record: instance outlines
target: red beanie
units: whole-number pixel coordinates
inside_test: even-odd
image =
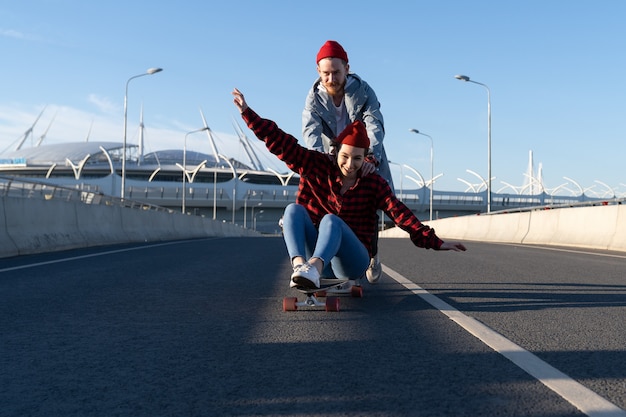
[[[370,143],[365,126],[359,119],[348,126],[339,134],[335,140],[339,144],[345,144],[360,148],[369,149]]]
[[[325,58],[337,58],[341,59],[346,62],[348,62],[348,57],[346,52],[341,45],[337,42],[332,40],[328,40],[320,49],[317,55],[316,63]]]

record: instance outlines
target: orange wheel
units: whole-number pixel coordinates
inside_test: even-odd
[[[340,299],[337,297],[328,297],[327,296],[325,305],[326,311],[333,311],[338,312],[340,308]]]
[[[351,295],[352,297],[361,298],[363,297],[363,288],[360,286],[352,286],[351,289]]]
[[[297,309],[297,304],[296,306],[297,298],[295,297],[287,297],[283,299],[283,311],[296,311]]]

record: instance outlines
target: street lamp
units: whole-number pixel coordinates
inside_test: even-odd
[[[128,79],[126,83],[125,93],[124,100],[124,130],[123,139],[122,162],[121,185],[121,198],[124,199],[125,197],[125,188],[126,166],[126,158],[127,136],[127,106],[128,86],[131,80],[140,77],[147,75],[151,75],[163,70],[160,68],[149,68],[145,73],[133,76]]]
[[[182,169],[183,171],[182,192],[183,190],[182,199],[182,213],[185,214],[186,192],[186,178],[187,176],[186,163],[187,137],[192,134],[208,130],[208,127],[198,129],[194,130],[187,133],[184,138],[183,159],[183,165]]]
[[[487,111],[488,109],[488,152],[487,156],[488,162],[487,187],[487,213],[490,213],[491,209],[491,183],[492,179],[491,170],[491,113],[490,94],[490,90],[488,86],[482,83],[471,80],[470,77],[463,75],[455,75],[455,78],[462,81],[474,83],[483,86],[487,90],[488,104]]]
[[[418,134],[420,134],[429,138],[431,143],[430,152],[430,178],[431,176],[430,185],[430,203],[429,207],[430,215],[430,221],[434,220],[433,219],[433,184],[434,180],[433,165],[434,156],[433,154],[434,150],[433,139],[430,135],[425,134],[421,132],[416,129],[411,129],[408,131]]]

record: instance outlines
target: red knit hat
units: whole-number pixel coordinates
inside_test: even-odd
[[[346,52],[341,45],[337,42],[332,40],[328,40],[320,49],[317,55],[316,62],[317,64],[321,59],[328,58],[338,58],[348,63],[348,56]]]
[[[339,134],[335,140],[339,145],[345,144],[360,148],[369,149],[370,143],[365,126],[359,119],[348,126]]]

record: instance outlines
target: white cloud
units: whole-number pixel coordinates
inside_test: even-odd
[[[100,97],[95,94],[90,94],[88,97],[88,102],[95,105],[101,112],[109,114],[113,114],[118,111],[118,106],[108,98],[104,98]]]
[[[0,29],[0,35],[6,37],[14,38],[19,39],[25,39],[26,37],[23,33],[10,29]]]
[[[26,33],[11,29],[4,29],[0,28],[0,36],[10,38],[22,40],[35,41],[39,42],[47,40],[37,35],[31,34]]]

